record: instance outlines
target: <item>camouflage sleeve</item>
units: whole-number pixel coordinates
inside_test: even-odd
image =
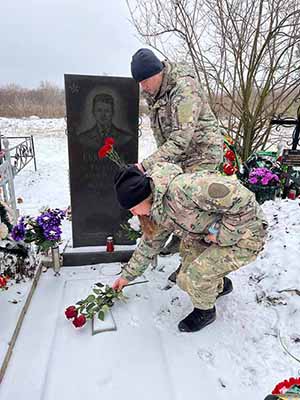
[[[194,80],[193,78],[186,78],[181,80],[178,84],[175,92],[170,94],[170,119],[169,124],[172,128],[167,140],[151,155],[144,160],[143,160],[142,164],[145,170],[152,168],[157,162],[162,162],[181,163],[183,154],[185,153],[189,146],[194,134],[197,115],[199,114],[202,102],[200,97],[195,89]]]
[[[170,127],[172,128],[167,140],[151,155],[142,162],[146,171],[151,168],[158,162],[184,163],[186,167],[193,165],[206,165],[206,169],[214,169],[218,166],[222,159],[223,149],[223,137],[219,128],[218,122],[209,105],[203,88],[200,82],[191,77],[185,77],[178,80],[176,90],[170,94],[170,116],[166,116],[172,120],[166,122],[162,129]],[[168,132],[164,132],[166,138]]]
[[[164,144],[165,142],[165,141],[160,131],[160,130],[153,126],[152,127],[153,134],[156,144],[156,145],[158,148]]]
[[[147,240],[144,235],[142,237],[137,247],[128,263],[123,269],[122,273],[122,277],[130,281],[131,281],[142,275],[147,268],[151,262],[154,256],[158,255],[164,246],[167,240],[171,233],[163,228],[160,228],[155,234],[153,240]]]

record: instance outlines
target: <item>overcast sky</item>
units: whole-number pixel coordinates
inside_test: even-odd
[[[130,76],[130,63],[132,54],[139,48],[143,46],[135,36],[135,31],[128,20],[129,16],[125,0],[0,0],[0,85],[15,83],[27,87],[37,87],[42,80],[48,80],[63,87],[63,77],[64,73],[100,75],[104,72],[116,76]]]

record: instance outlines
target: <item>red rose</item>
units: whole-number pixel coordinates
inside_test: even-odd
[[[109,137],[105,139],[105,145],[108,145],[113,146],[115,143],[115,139],[111,137]]]
[[[227,163],[223,165],[223,170],[225,174],[229,175],[233,175],[235,171],[234,167],[230,164]]]
[[[75,306],[69,306],[65,311],[65,315],[67,319],[69,319],[77,317],[78,313],[78,312]]]
[[[84,315],[80,314],[79,316],[74,318],[73,322],[72,322],[75,327],[78,328],[84,326],[86,322],[86,317]]]
[[[100,148],[98,152],[98,157],[101,158],[105,158],[110,151],[112,150],[112,146],[108,144],[106,144]]]
[[[0,288],[1,288],[5,287],[7,283],[7,279],[4,277],[0,276]]]
[[[235,159],[235,154],[233,150],[229,149],[230,150],[227,150],[225,154],[225,158],[229,160],[230,161],[234,161]]]

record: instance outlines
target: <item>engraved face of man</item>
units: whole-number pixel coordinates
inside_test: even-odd
[[[110,127],[112,123],[114,108],[114,102],[112,96],[111,96],[107,94],[100,94],[102,95],[98,95],[94,98],[93,105],[93,114],[95,118],[98,125],[105,127]]]

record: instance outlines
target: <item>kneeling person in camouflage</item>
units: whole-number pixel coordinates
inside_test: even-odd
[[[195,309],[179,323],[179,330],[187,332],[197,331],[214,321],[216,317],[215,302],[216,298],[231,291],[230,280],[226,277],[224,289],[224,277],[229,273],[255,260],[258,253],[262,250],[265,240],[265,219],[253,193],[244,187],[236,178],[224,176],[216,172],[202,171],[191,173],[184,173],[178,165],[166,163],[158,163],[147,176],[134,166],[129,166],[122,169],[115,178],[115,188],[120,205],[142,218],[142,226],[144,233],[132,257],[123,270],[122,276],[114,282],[113,288],[120,290],[127,284],[142,274],[163,247],[171,230],[182,239],[181,250],[182,266],[176,278],[177,285],[190,295]]]
[[[132,76],[140,84],[144,97],[148,104],[151,126],[158,149],[137,165],[142,172],[152,168],[157,162],[168,162],[180,165],[185,172],[193,172],[203,170],[216,170],[221,162],[223,153],[223,139],[217,118],[212,111],[207,100],[204,87],[187,64],[183,63],[175,63],[165,60],[161,62],[150,49],[141,48],[133,55],[131,65]],[[179,251],[180,239],[174,234],[171,241],[161,250],[160,255],[169,255]]]

